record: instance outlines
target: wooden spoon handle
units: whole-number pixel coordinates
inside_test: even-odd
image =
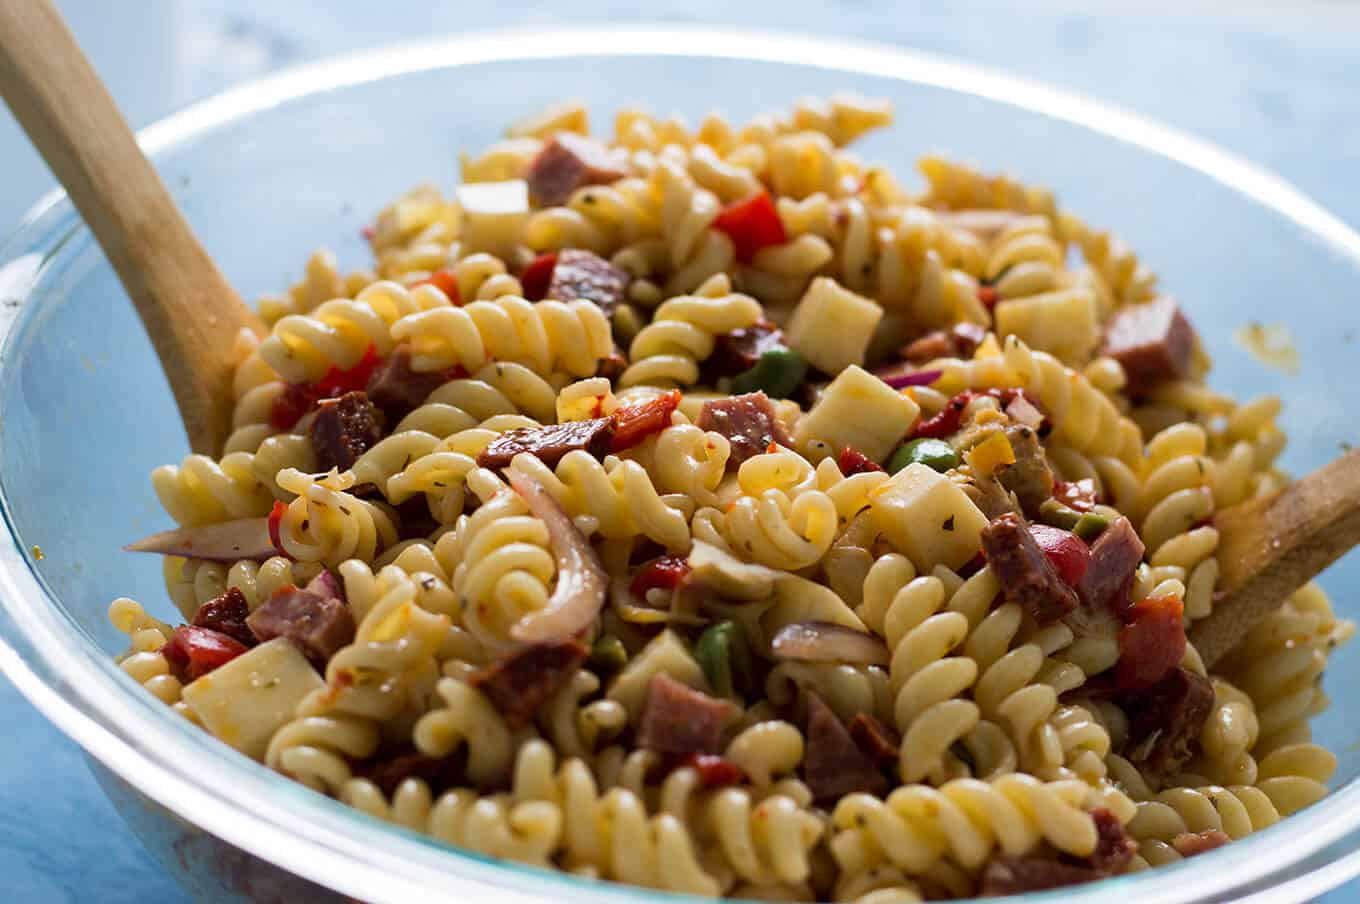
[[[0,0],[0,93],[88,223],[134,303],[171,383],[193,450],[218,455],[231,427],[234,336],[244,327],[262,334],[263,324],[238,298],[193,234],[101,82],[49,0]]]
[[[1287,596],[1317,575],[1360,541],[1360,450],[1354,450],[1272,495],[1223,510],[1215,519],[1221,538],[1217,554],[1221,569],[1222,597],[1216,601],[1212,614],[1193,625],[1189,636],[1207,666],[1211,666],[1238,643],[1255,623],[1279,606]]]

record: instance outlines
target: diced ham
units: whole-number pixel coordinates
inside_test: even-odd
[[[1104,877],[1099,871],[1087,866],[1082,866],[1036,857],[1020,857],[1000,856],[992,859],[982,871],[980,893],[984,897],[998,897],[1065,887],[1094,881]]]
[[[314,664],[324,664],[334,653],[354,640],[356,628],[352,614],[345,602],[292,587],[284,587],[275,591],[269,599],[247,618],[247,624],[261,643],[280,636],[289,638]]]
[[[985,338],[986,329],[974,323],[960,322],[947,331],[939,330],[926,334],[901,349],[900,356],[913,364],[920,365],[942,358],[970,358]]]
[[[746,372],[756,365],[765,352],[785,347],[782,331],[770,321],[762,320],[749,327],[738,329],[716,337],[713,353],[703,363],[704,381],[712,384],[722,377],[733,377]]]
[[[1129,391],[1135,393],[1143,391],[1163,382],[1188,376],[1195,343],[1195,331],[1172,298],[1163,296],[1148,302],[1122,308],[1107,327],[1103,353],[1119,361],[1127,378]]]
[[[531,162],[525,177],[534,203],[539,206],[552,206],[564,204],[578,188],[588,185],[609,184],[624,177],[626,173],[621,161],[602,143],[586,137],[564,132],[556,135],[543,147]]]
[[[1077,589],[1083,605],[1092,612],[1111,612],[1119,616],[1127,609],[1135,572],[1143,557],[1144,545],[1128,519],[1121,517],[1103,531],[1092,545],[1088,567]]]
[[[1097,830],[1097,848],[1087,859],[1088,864],[1094,869],[1106,875],[1113,875],[1121,872],[1132,859],[1137,849],[1137,844],[1128,834],[1124,826],[1110,810],[1105,808],[1099,808],[1091,811],[1091,816]]]
[[[1004,487],[1014,493],[1026,514],[1035,518],[1042,503],[1051,497],[1054,483],[1054,474],[1048,462],[1037,432],[1033,427],[1014,423],[1004,431],[1015,457],[1015,462],[1000,468],[996,475]],[[1018,398],[1013,404],[1021,403]]]
[[[697,421],[699,429],[717,431],[729,440],[731,449],[728,466],[733,469],[753,456],[766,452],[772,442],[789,447],[792,441],[784,425],[776,415],[773,405],[764,392],[758,392],[708,401],[704,405]]]
[[[1180,833],[1171,840],[1171,846],[1184,857],[1192,857],[1219,848],[1229,843],[1231,839],[1228,835],[1220,830],[1209,830],[1197,833]]]
[[[337,398],[320,401],[309,429],[309,436],[320,470],[327,471],[333,468],[348,471],[362,454],[378,442],[383,434],[376,409],[364,391],[352,391]]]
[[[1130,720],[1127,755],[1132,761],[1145,765],[1159,775],[1171,774],[1189,759],[1191,743],[1197,739],[1213,707],[1214,695],[1211,683],[1202,676],[1178,667],[1159,683],[1147,689],[1127,692],[1119,699]]]
[[[615,308],[624,301],[630,279],[629,274],[592,252],[576,249],[564,249],[558,253],[545,296],[548,299],[566,301],[581,299],[589,300],[601,308],[606,316],[611,316]]]
[[[553,468],[569,451],[582,450],[601,460],[609,451],[615,428],[613,418],[607,417],[532,428],[522,428],[506,432],[492,441],[478,457],[477,462],[479,466],[495,470],[506,468],[516,455],[528,452]]]
[[[731,701],[717,699],[695,690],[663,673],[658,673],[649,682],[636,734],[636,742],[639,747],[664,754],[718,753],[720,749],[721,734],[726,723],[738,714],[738,708]]]
[[[448,376],[445,372],[418,372],[412,369],[410,345],[403,344],[396,347],[393,351],[373,372],[366,385],[366,394],[371,403],[386,415],[388,423],[394,425],[408,413],[422,404],[431,393],[445,382]]]
[[[254,647],[258,641],[245,622],[249,614],[248,602],[239,588],[230,587],[220,596],[203,603],[198,609],[192,621],[193,626],[213,630],[230,637],[247,647]]]
[[[332,571],[323,568],[304,588],[307,592],[327,598],[334,598],[346,602],[346,596],[341,582]]]
[[[160,650],[172,673],[183,683],[191,683],[247,651],[247,646],[227,635],[212,629],[182,624],[174,630],[170,638]]]
[[[806,748],[804,760],[804,778],[816,801],[833,801],[848,793],[860,792],[883,794],[888,786],[887,780],[870,755],[862,751],[835,713],[817,694],[808,691],[806,695],[807,713]]]
[[[983,555],[1001,584],[1006,599],[1019,605],[1040,624],[1048,624],[1077,608],[1078,596],[1064,580],[1031,534],[1021,517],[1012,512],[993,519],[981,533]]]
[[[850,736],[857,746],[880,769],[891,767],[898,762],[900,740],[894,731],[872,715],[865,713],[858,713],[852,720],[849,727]]]
[[[571,639],[532,645],[493,662],[473,674],[467,682],[482,691],[511,727],[517,728],[530,722],[541,707],[569,682],[590,651],[580,643]]]

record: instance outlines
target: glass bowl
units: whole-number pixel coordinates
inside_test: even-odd
[[[894,100],[899,124],[865,140],[861,151],[909,176],[915,156],[935,150],[1057,189],[1065,207],[1123,236],[1185,304],[1217,362],[1214,385],[1237,395],[1281,394],[1290,444],[1283,463],[1301,473],[1334,457],[1360,421],[1360,381],[1352,379],[1359,317],[1346,303],[1360,279],[1360,236],[1280,179],[1196,139],[1103,104],[969,65],[886,47],[743,32],[668,27],[476,34],[374,51],[310,66],[228,92],[147,129],[143,140],[199,235],[232,282],[248,297],[281,290],[297,277],[310,250],[329,245],[349,267],[368,260],[358,231],[385,202],[418,181],[454,182],[458,152],[489,145],[507,122],[561,98],[584,99],[600,121],[628,104],[696,119],[714,108],[738,119],[809,96],[852,91]],[[168,619],[172,612],[154,559],[121,553],[124,542],[166,525],[146,476],[156,464],[178,460],[188,449],[165,378],[112,272],[64,195],[47,197],[0,251],[0,497],[6,529],[0,541],[0,665],[25,695],[90,753],[105,787],[152,850],[201,898],[295,898],[297,875],[339,893],[374,902],[440,898],[637,902],[654,893],[492,862],[374,821],[237,755],[136,688],[110,659],[124,642],[104,618],[110,599],[129,594]],[[1316,733],[1342,760],[1333,796],[1283,824],[1184,864],[1037,897],[1075,901],[1304,900],[1360,872],[1360,693],[1360,643],[1338,651],[1326,676],[1337,704],[1316,722]],[[1250,321],[1285,323],[1303,354],[1301,371],[1290,378],[1263,367],[1233,343],[1234,328]],[[1322,580],[1344,613],[1359,614],[1360,560],[1351,555]]]

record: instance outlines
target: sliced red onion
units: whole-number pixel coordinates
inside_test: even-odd
[[[334,573],[327,569],[323,569],[306,585],[305,590],[325,599],[337,599],[344,601],[346,597],[341,583]]]
[[[511,468],[509,478],[512,488],[523,498],[531,513],[546,524],[557,568],[556,586],[545,608],[525,616],[511,628],[511,635],[517,641],[527,645],[569,638],[588,626],[604,607],[608,583],[607,575],[593,548],[558,504],[535,478]]]
[[[184,527],[151,535],[125,547],[126,551],[158,553],[208,561],[233,562],[245,559],[261,561],[278,553],[271,541],[266,517],[235,520],[193,527]]]
[[[900,389],[912,386],[923,386],[932,384],[943,375],[943,371],[938,369],[912,371],[908,373],[880,377],[893,389]]]
[[[887,666],[890,661],[889,652],[883,640],[877,636],[830,622],[811,621],[788,624],[781,628],[771,640],[771,650],[776,658],[805,661]]]

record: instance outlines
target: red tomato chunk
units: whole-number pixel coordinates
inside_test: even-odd
[[[1038,545],[1066,583],[1074,588],[1085,574],[1090,560],[1090,552],[1086,543],[1079,537],[1065,530],[1041,524],[1031,524],[1028,529]]]
[[[769,193],[763,191],[746,199],[727,206],[714,221],[714,227],[725,233],[732,239],[737,259],[748,264],[758,251],[766,247],[786,243],[787,235]]]
[[[455,306],[461,306],[461,296],[456,278],[452,272],[445,269],[441,269],[434,272],[424,280],[419,281],[416,285],[429,284],[439,289],[449,300]]]
[[[557,260],[557,253],[549,252],[538,256],[526,266],[520,277],[520,281],[526,300],[537,301],[543,299],[546,295]]]
[[[1175,595],[1145,599],[1135,604],[1128,610],[1129,622],[1119,633],[1120,656],[1115,677],[1120,688],[1127,689],[1145,688],[1156,684],[1180,663],[1186,648],[1186,639],[1183,620],[1183,601]]]
[[[209,673],[247,651],[247,647],[235,639],[215,630],[187,625],[181,625],[175,629],[170,640],[162,647],[161,652],[175,675],[183,682],[191,682]]]

